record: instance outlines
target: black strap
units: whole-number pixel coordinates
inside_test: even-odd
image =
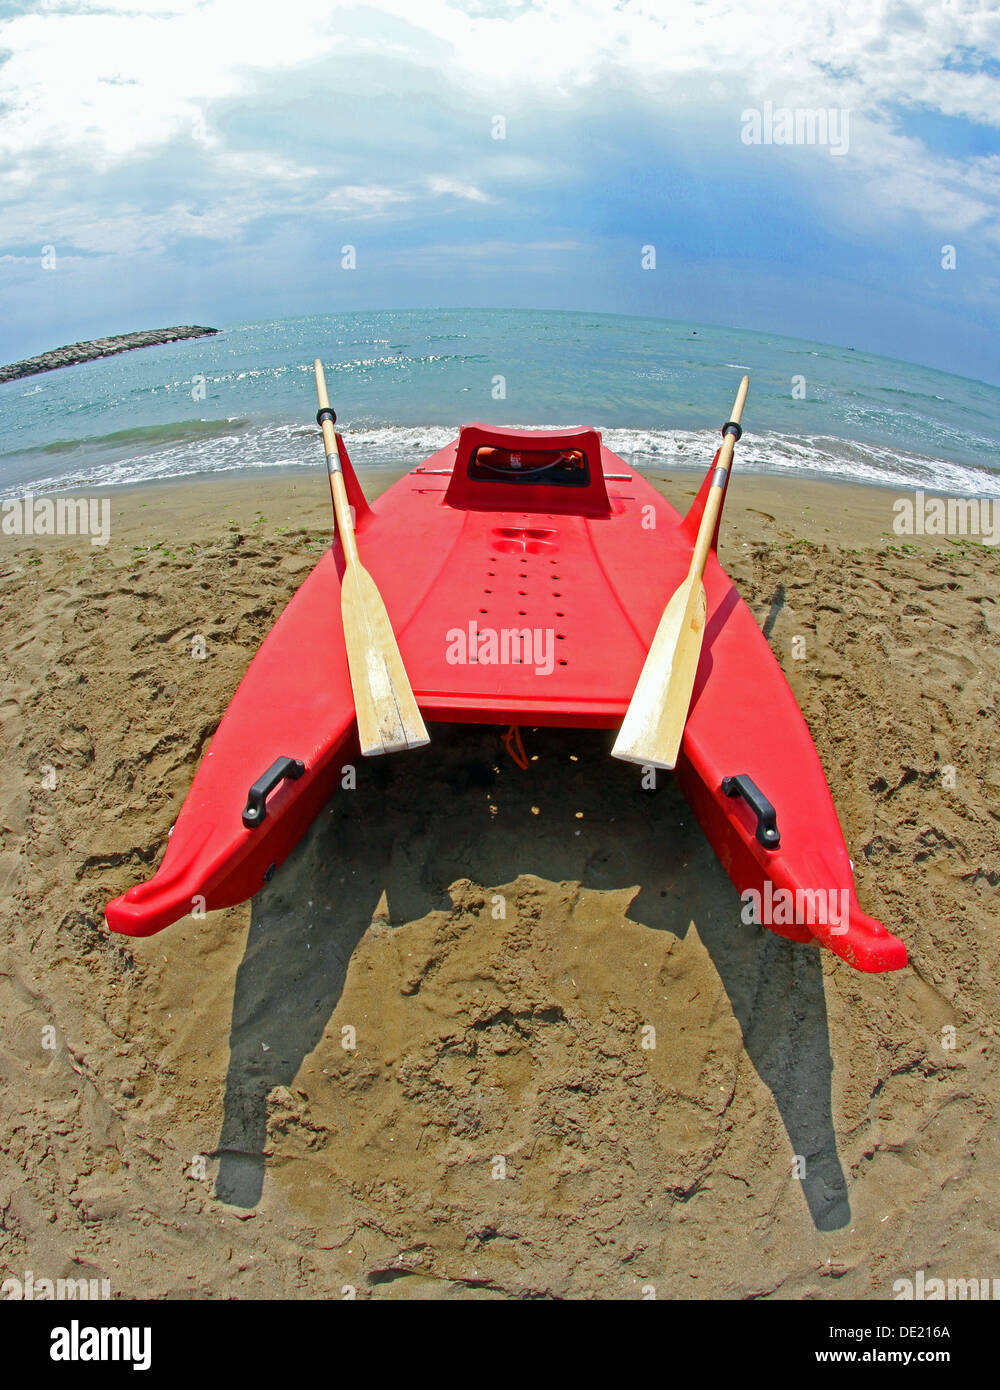
[[[331,424],[335,424],[337,418],[334,410],[329,407],[322,407],[317,412],[316,421],[321,427],[324,420],[329,420]]]
[[[742,430],[740,424],[734,421],[727,421],[722,428],[721,432],[724,438],[731,433],[734,437],[735,441],[739,441],[742,435]]]

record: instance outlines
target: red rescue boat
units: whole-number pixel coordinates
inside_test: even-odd
[[[622,722],[666,601],[684,579],[712,480],[711,467],[690,512],[683,519],[651,485],[603,446],[596,430],[515,431],[474,424],[368,506],[339,435],[337,445],[363,562],[382,595],[421,714],[427,721],[617,729]],[[905,945],[860,909],[841,828],[814,744],[787,682],[753,616],[717,559],[714,543],[704,572],[707,612],[704,642],[675,776],[737,891],[756,894],[765,926],[796,941],[820,943],[860,971],[900,969],[908,961]],[[279,866],[338,787],[344,755],[356,741],[355,711],[341,619],[342,546],[335,540],[285,609],[246,672],[204,757],[154,877],[107,904],[107,921],[112,930],[141,937],[155,933],[198,907],[221,909],[252,897]]]

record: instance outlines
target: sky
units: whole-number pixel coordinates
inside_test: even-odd
[[[9,361],[78,339],[181,323],[214,325],[341,310],[461,306],[571,309],[652,315],[773,332],[856,347],[1000,383],[1000,9],[990,0],[909,4],[896,0],[749,0],[374,0],[370,2],[213,0],[0,0],[0,360]],[[780,142],[785,117],[823,111],[813,142]]]

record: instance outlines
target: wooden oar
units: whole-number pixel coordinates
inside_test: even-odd
[[[336,417],[330,406],[322,363],[315,359],[315,375],[320,408],[317,417],[322,430],[337,528],[345,559],[345,569],[341,586],[343,630],[355,704],[362,755],[371,756],[426,745],[430,740],[415,700],[384,604],[373,579],[361,565],[334,429]]]
[[[615,757],[640,764],[670,769],[676,765],[688,713],[703,642],[707,608],[703,575],[739,430],[739,424],[749,385],[749,377],[743,376],[729,422],[724,429],[724,439],[702,517],[687,577],[665,607],[612,752]]]

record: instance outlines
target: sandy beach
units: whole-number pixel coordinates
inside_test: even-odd
[[[995,1276],[1000,1170],[995,1088],[1000,1002],[1000,553],[971,541],[893,533],[893,490],[735,475],[718,553],[764,630],[812,730],[854,862],[860,903],[908,944],[911,966],[890,976],[861,976],[830,955],[739,924],[739,899],[670,779],[650,801],[600,732],[523,730],[528,771],[507,757],[499,729],[435,726],[429,749],[364,767],[360,803],[332,806],[254,902],[135,941],[109,934],[103,904],[153,871],[200,758],[249,660],[332,534],[326,479],[316,473],[225,478],[111,490],[111,539],[0,537],[2,660],[0,1066],[0,1261],[5,1277],[106,1278],[121,1298],[644,1298],[890,1298],[898,1278]],[[682,510],[701,480],[687,471],[654,479]],[[657,1048],[637,1051],[636,1031],[652,1019]],[[395,475],[362,476],[371,497]]]

